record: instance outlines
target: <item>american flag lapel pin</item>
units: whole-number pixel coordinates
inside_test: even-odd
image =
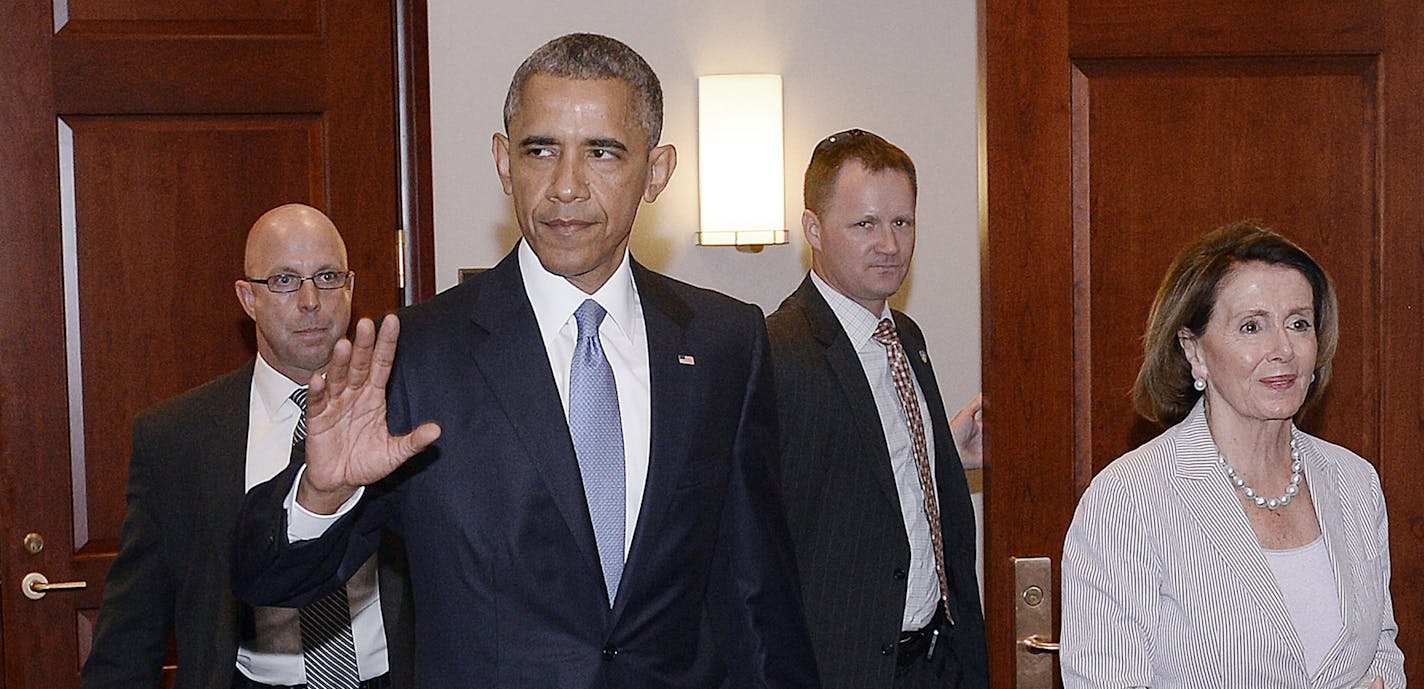
[[[691,366],[695,366],[695,360],[693,356],[685,354],[678,355],[678,362],[683,365]]]
[[[919,350],[919,357],[921,360],[922,364],[928,364],[928,358],[926,350]]]

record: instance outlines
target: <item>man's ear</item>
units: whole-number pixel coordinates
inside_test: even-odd
[[[234,284],[235,293],[240,304],[247,315],[255,321],[254,297],[253,290],[253,284],[243,280],[237,280]]]
[[[505,195],[512,195],[512,179],[510,171],[510,142],[505,134],[497,132],[492,136],[492,154],[495,162],[496,168]]]
[[[803,231],[803,235],[808,243],[814,251],[821,252],[821,227],[818,216],[811,209],[805,209],[802,214],[801,221]]]
[[[676,167],[677,157],[674,146],[670,144],[665,144],[653,148],[649,153],[649,170],[647,183],[643,197],[644,201],[652,204],[667,186]]]

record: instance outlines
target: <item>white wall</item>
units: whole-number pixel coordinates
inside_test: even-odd
[[[919,183],[917,251],[907,285],[892,303],[913,316],[925,331],[949,413],[980,389],[980,348],[977,113],[978,26],[977,0],[893,0],[875,4],[849,0],[728,0],[696,2],[526,0],[468,3],[457,0],[429,0],[430,60],[437,289],[454,285],[459,267],[492,267],[519,236],[489,156],[491,134],[502,127],[501,112],[510,77],[523,59],[545,41],[568,32],[585,31],[612,35],[636,49],[660,76],[665,96],[664,142],[676,145],[680,165],[658,203],[642,207],[632,240],[633,255],[655,270],[756,303],[769,313],[798,285],[811,261],[800,233],[801,179],[815,143],[828,134],[854,126],[878,133],[906,150],[916,162]],[[783,76],[786,161],[786,220],[793,242],[755,254],[694,245],[698,221],[696,129],[696,76],[722,73],[779,73]],[[974,495],[980,535],[979,556],[982,593],[982,495]]]

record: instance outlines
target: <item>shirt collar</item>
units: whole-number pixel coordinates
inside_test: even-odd
[[[290,398],[293,392],[303,386],[291,380],[270,366],[259,352],[257,356],[253,374],[253,387],[257,396],[261,401],[269,419],[275,421],[294,416],[300,408]]]
[[[868,342],[872,342],[874,333],[880,321],[892,317],[892,312],[887,302],[882,308],[882,314],[878,317],[859,304],[830,286],[813,270],[810,274],[812,282],[831,308],[854,347],[859,349]],[[883,346],[875,342],[876,347]]]
[[[546,342],[570,321],[574,313],[585,300],[592,298],[607,311],[607,320],[612,321],[618,334],[626,339],[631,339],[632,318],[637,308],[637,295],[630,268],[631,254],[625,249],[618,268],[594,294],[586,294],[563,277],[547,271],[526,241],[521,239],[517,250],[522,280],[534,311],[541,335]]]

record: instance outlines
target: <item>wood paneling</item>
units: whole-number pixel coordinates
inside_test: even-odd
[[[247,226],[266,209],[292,200],[326,207],[322,121],[318,115],[292,116],[70,117],[62,122],[73,134],[61,137],[61,146],[72,140],[74,204],[72,215],[77,253],[77,280],[82,359],[83,451],[72,458],[74,480],[85,488],[75,510],[75,554],[114,553],[125,509],[124,492],[113,487],[125,485],[130,447],[129,424],[140,410],[187,388],[191,383],[240,365],[255,349],[250,322],[236,304],[231,282],[243,275],[241,260]]]
[[[1377,72],[1374,59],[1346,57],[1313,59],[1142,59],[1075,62],[1084,84],[1073,107],[1086,111],[1074,133],[1086,172],[1074,176],[1075,196],[1088,199],[1086,225],[1077,229],[1075,252],[1089,254],[1089,271],[1074,278],[1087,303],[1088,342],[1078,341],[1080,377],[1091,381],[1090,404],[1083,408],[1090,435],[1078,434],[1076,457],[1092,457],[1092,465],[1076,467],[1080,482],[1119,455],[1155,436],[1161,429],[1135,415],[1130,404],[1130,390],[1141,360],[1141,337],[1153,296],[1176,250],[1212,227],[1251,217],[1276,227],[1322,260],[1335,281],[1344,323],[1329,397],[1306,427],[1367,456],[1378,457],[1379,326],[1373,306],[1380,265],[1376,173],[1378,158]]]
[[[1337,53],[1377,54],[1384,46],[1383,0],[1357,0],[1345,3],[1334,0],[1293,0],[1289,2],[1242,2],[1238,0],[1073,0],[1069,17],[1072,57],[1170,55],[1267,55]]]

